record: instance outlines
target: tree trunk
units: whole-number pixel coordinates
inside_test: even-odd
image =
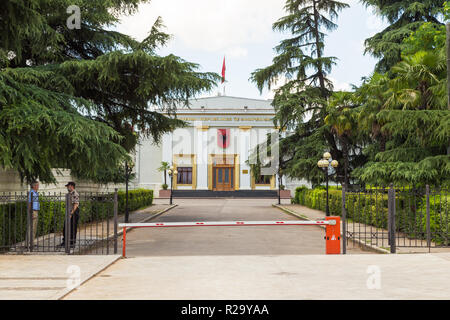
[[[314,18],[314,33],[317,52],[317,57],[319,60],[322,56],[320,45],[319,26],[319,13],[316,8],[316,3],[318,3],[314,0],[313,2]],[[317,62],[317,67],[320,85],[322,93],[325,99],[327,95],[327,91],[325,85],[325,79],[322,67],[321,62]]]
[[[343,140],[344,156],[344,180],[345,186],[349,186],[349,178],[348,174],[349,162],[348,143],[347,139],[344,138]]]

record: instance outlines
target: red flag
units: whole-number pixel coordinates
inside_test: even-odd
[[[222,70],[222,83],[226,82],[225,81],[225,73],[226,69],[225,62],[225,57],[224,55]]]
[[[228,147],[230,143],[230,129],[218,129],[217,134],[218,141],[218,145],[219,147],[224,149]]]

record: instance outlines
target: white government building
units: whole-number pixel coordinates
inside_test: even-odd
[[[273,123],[275,112],[270,100],[265,100],[242,98],[227,96],[215,96],[189,100],[189,107],[181,106],[177,108],[177,118],[186,121],[189,125],[164,135],[158,146],[150,139],[141,141],[137,147],[135,158],[135,170],[136,176],[135,187],[140,187],[154,189],[156,194],[164,182],[164,173],[157,170],[162,161],[168,162],[178,173],[173,178],[173,190],[200,190],[223,191],[252,190],[278,190],[278,180],[275,175],[261,175],[256,180],[247,161],[252,150],[259,144],[266,141],[267,133],[273,133],[278,132]],[[282,184],[292,191],[298,186],[303,184],[308,185],[306,181],[293,181],[283,177]],[[167,175],[167,183],[170,189],[170,177]]]
[[[156,198],[164,182],[164,173],[157,170],[164,160],[175,167],[178,172],[173,181],[173,190],[200,190],[223,191],[254,190],[278,190],[278,179],[273,175],[265,175],[255,179],[247,162],[252,150],[259,144],[266,141],[267,133],[278,132],[273,123],[275,113],[270,100],[239,98],[228,96],[216,96],[205,98],[193,99],[189,101],[189,109],[185,105],[177,107],[177,117],[186,121],[189,125],[164,135],[158,146],[151,140],[141,140],[136,148],[134,172],[136,178],[130,182],[130,188],[141,188],[154,189]],[[124,189],[124,184],[99,185],[88,181],[80,181],[71,176],[70,170],[53,169],[58,184],[42,184],[39,190],[47,192],[66,192],[65,184],[71,180],[76,181],[78,191],[111,191],[115,188]],[[21,183],[18,173],[13,170],[0,170],[0,192],[15,192],[25,191],[30,187]],[[300,185],[310,185],[305,181],[294,181],[283,177],[282,184],[294,194],[295,188]],[[170,178],[167,174],[167,183],[170,189]]]

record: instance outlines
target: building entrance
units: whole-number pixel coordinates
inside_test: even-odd
[[[213,167],[213,190],[216,191],[230,191],[234,190],[234,185],[235,181],[234,176],[234,165],[218,165]]]

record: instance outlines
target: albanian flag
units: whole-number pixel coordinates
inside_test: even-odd
[[[217,132],[217,137],[218,145],[219,147],[224,149],[228,148],[228,147],[230,143],[230,129],[218,129]]]
[[[225,73],[226,69],[225,62],[225,57],[224,55],[222,70],[222,83],[226,82],[225,81]]]

